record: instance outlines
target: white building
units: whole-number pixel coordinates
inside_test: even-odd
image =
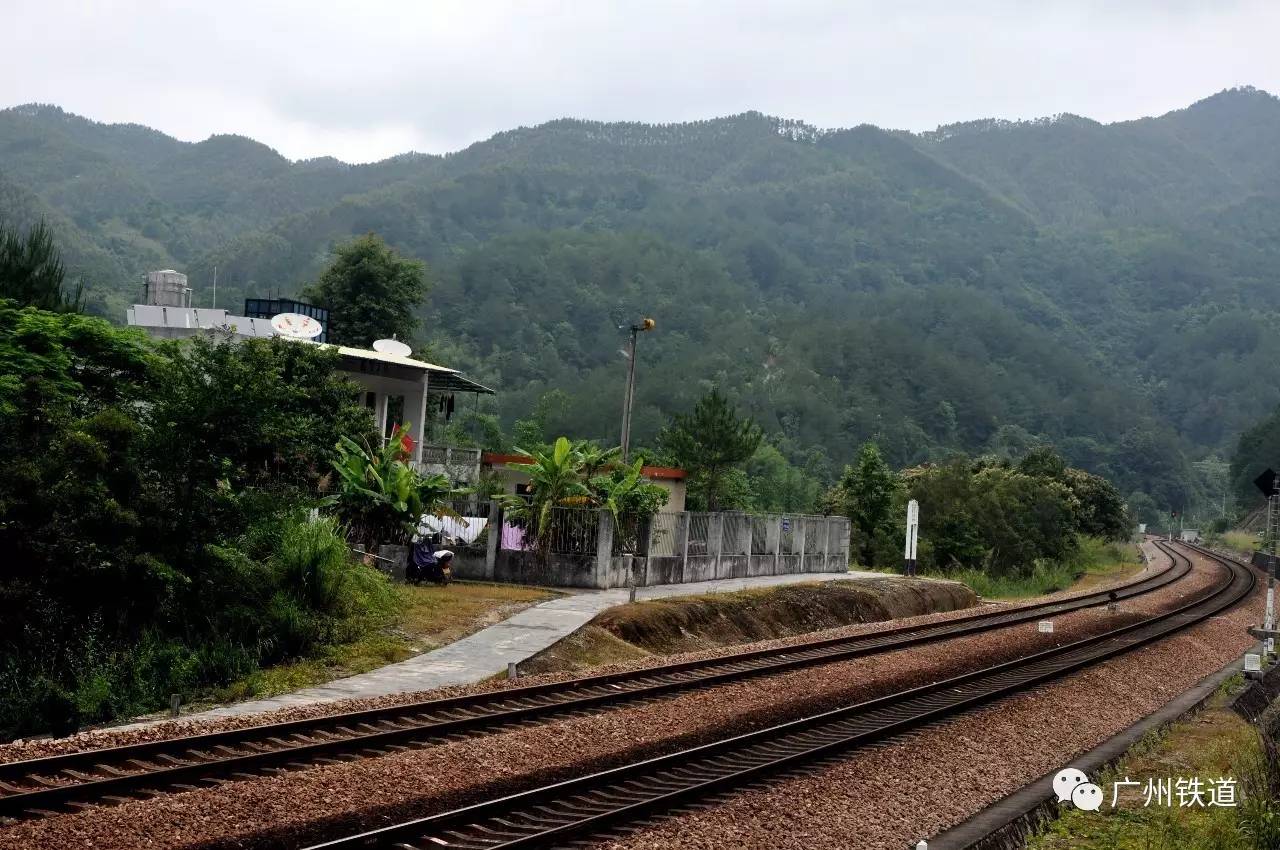
[[[388,438],[395,425],[407,422],[415,446],[413,460],[425,473],[444,473],[457,482],[472,482],[480,475],[480,449],[454,448],[432,442],[428,422],[445,423],[454,411],[457,395],[493,394],[493,390],[468,379],[456,370],[404,356],[370,350],[297,340],[297,344],[318,345],[337,350],[341,358],[340,368],[362,388],[362,403],[368,408],[378,433]],[[245,338],[278,336],[269,319],[230,315],[226,309],[190,308],[190,289],[186,287],[185,275],[169,270],[148,274],[147,304],[135,304],[127,309],[127,324],[146,330],[153,337],[170,339],[190,337],[196,334],[222,332]],[[163,286],[152,284],[155,277]]]

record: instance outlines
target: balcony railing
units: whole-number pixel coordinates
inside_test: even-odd
[[[423,444],[419,466],[424,473],[442,473],[459,480],[472,481],[479,477],[481,450],[477,448],[465,448]]]

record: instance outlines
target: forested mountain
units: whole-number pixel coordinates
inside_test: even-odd
[[[191,145],[137,125],[101,125],[50,106],[27,105],[0,112],[0,219],[49,220],[95,309],[119,321],[147,269],[172,266],[189,273],[201,304],[208,304],[216,264],[220,304],[233,306],[245,295],[297,293],[319,273],[333,244],[369,230],[430,265],[434,284],[422,318],[433,356],[498,388],[497,408],[508,423],[540,405],[547,428],[616,440],[622,373],[620,320],[652,314],[659,328],[641,341],[636,440],[649,442],[670,412],[688,409],[710,384],[719,385],[764,424],[771,440],[792,463],[829,482],[865,438],[875,437],[896,465],[940,457],[955,449],[1013,452],[1049,439],[1074,463],[1112,477],[1146,511],[1188,504],[1198,487],[1186,461],[1227,450],[1239,433],[1280,403],[1280,173],[1280,101],[1265,92],[1239,88],[1160,117],[1107,125],[1070,115],[1028,122],[977,121],[913,135],[865,126],[831,132],[754,113],[678,125],[608,124],[566,120],[506,132],[449,156],[408,155],[357,167],[329,159],[292,162],[247,137],[219,136]]]

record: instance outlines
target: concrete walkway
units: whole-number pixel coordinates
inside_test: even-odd
[[[311,688],[264,699],[249,701],[183,716],[192,719],[233,716],[274,710],[285,707],[427,690],[453,685],[474,683],[505,671],[509,662],[520,663],[576,631],[603,610],[628,602],[628,591],[624,589],[578,592],[543,602],[455,642],[401,662]],[[883,578],[885,574],[863,571],[812,573],[730,579],[637,588],[637,598],[641,600],[734,591],[804,582],[822,582],[840,579]]]

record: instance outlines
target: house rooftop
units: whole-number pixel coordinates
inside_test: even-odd
[[[336,346],[323,343],[312,343],[328,348],[336,348],[341,356],[363,361],[390,364],[408,369],[430,373],[430,385],[433,391],[481,393],[479,394],[495,394],[495,390],[464,377],[456,370],[408,357],[367,349],[362,349],[345,346]]]
[[[127,311],[127,323],[166,336],[184,336],[203,331],[227,330],[239,336],[264,338],[278,336],[269,319],[231,315],[224,309],[145,305],[131,305]],[[336,349],[341,356],[361,367],[358,371],[372,371],[367,367],[390,366],[402,371],[402,377],[409,377],[409,373],[428,373],[432,392],[458,392],[482,394],[496,394],[493,389],[466,378],[457,370],[424,361],[368,349],[340,346],[308,340],[299,341]]]

